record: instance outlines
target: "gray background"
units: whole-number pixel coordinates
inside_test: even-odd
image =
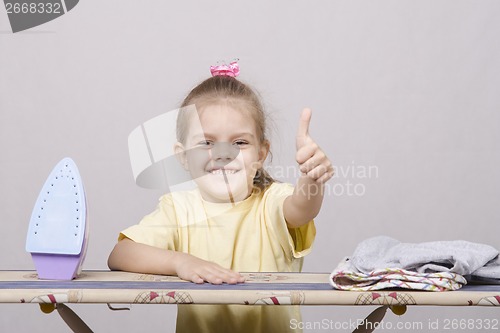
[[[338,176],[329,185],[363,184],[364,196],[327,194],[321,213],[316,220],[318,233],[312,254],[306,258],[304,271],[328,272],[363,239],[383,233],[406,242],[461,239],[490,244],[499,249],[500,150],[500,93],[500,2],[494,1],[224,1],[144,1],[80,1],[71,12],[53,21],[23,33],[11,34],[5,10],[0,8],[0,208],[1,216],[0,269],[34,269],[31,258],[24,250],[28,221],[38,193],[53,166],[63,157],[71,156],[79,167],[86,186],[91,227],[90,245],[84,269],[107,269],[106,260],[120,230],[139,221],[142,216],[153,210],[162,192],[137,188],[131,173],[126,136],[140,123],[177,107],[191,87],[209,76],[208,66],[221,59],[241,58],[241,79],[257,87],[274,119],[272,166],[294,166],[294,138],[301,108],[308,105],[314,110],[310,132],[338,168],[377,166],[378,174],[370,178]],[[130,312],[110,312],[105,305],[72,305],[96,332],[174,331],[175,306],[133,306]],[[36,330],[68,332],[60,317],[42,314],[37,305],[0,305],[0,331],[30,332]],[[386,321],[409,323],[449,319],[500,318],[499,308],[411,307],[403,318],[388,314]],[[303,307],[304,321],[331,320],[341,322],[366,316],[371,307]],[[293,173],[281,180],[294,181]]]

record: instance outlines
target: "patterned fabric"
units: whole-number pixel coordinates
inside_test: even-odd
[[[267,273],[263,272],[243,273],[246,279],[245,283],[234,285],[197,284],[184,281],[174,276],[166,276],[110,271],[84,271],[75,280],[69,281],[39,280],[35,271],[0,271],[0,303],[28,304],[33,303],[47,303],[138,304],[229,304],[278,306],[283,305],[339,305],[344,306],[361,305],[373,305],[466,306],[497,306],[500,310],[500,285],[467,285],[455,292],[439,293],[430,293],[405,289],[401,290],[346,292],[333,289],[329,283],[329,274],[321,273]]]
[[[345,258],[332,273],[329,280],[330,284],[335,288],[340,290],[361,291],[370,291],[391,288],[400,288],[416,290],[437,291],[444,291],[457,290],[467,283],[466,279],[462,276],[458,274],[449,272],[423,273],[396,268],[387,268],[379,269],[366,273],[361,272],[354,267],[350,262],[348,258]]]

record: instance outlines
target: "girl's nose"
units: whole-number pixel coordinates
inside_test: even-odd
[[[212,159],[217,160],[224,160],[228,162],[234,160],[239,153],[239,147],[228,142],[220,142],[218,143],[214,143],[213,147],[212,148]]]

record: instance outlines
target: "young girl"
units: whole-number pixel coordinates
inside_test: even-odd
[[[303,257],[310,252],[316,232],[313,219],[319,212],[322,203],[324,183],[333,176],[333,168],[328,158],[308,134],[311,112],[308,108],[302,111],[296,140],[296,159],[302,173],[295,187],[289,184],[276,182],[262,169],[270,148],[265,129],[265,114],[258,98],[252,89],[237,79],[237,64],[232,64],[221,71],[213,71],[213,76],[195,87],[184,100],[178,116],[175,152],[183,166],[191,175],[197,186],[196,190],[170,193],[161,197],[157,209],[138,224],[122,231],[108,261],[110,269],[153,274],[174,275],[195,283],[229,284],[244,283],[244,277],[238,272],[299,272],[302,267]],[[183,305],[178,306],[177,332],[289,332],[291,318],[301,320],[298,306],[199,305]]]

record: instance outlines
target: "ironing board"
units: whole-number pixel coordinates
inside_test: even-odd
[[[328,282],[329,273],[242,273],[247,278],[245,283],[234,285],[226,285],[196,284],[184,281],[176,277],[122,272],[100,271],[83,271],[76,279],[69,281],[39,280],[35,271],[0,271],[0,303],[26,303],[57,304],[58,311],[71,328],[70,322],[80,321],[81,325],[85,325],[64,303],[145,304],[231,304],[264,305],[378,305],[385,308],[377,314],[380,318],[371,320],[381,320],[388,306],[498,306],[500,310],[500,285],[468,285],[457,291],[437,292],[398,290],[388,290],[371,292],[334,291]],[[83,329],[79,326],[74,332],[92,332],[89,328]]]
[[[353,292],[333,290],[328,283],[328,273],[242,273],[246,278],[245,284],[227,285],[196,284],[184,281],[176,277],[108,271],[83,271],[78,278],[70,281],[39,280],[35,271],[0,271],[0,303],[73,303],[170,304],[174,303],[217,304],[324,305],[383,305],[500,306],[500,285],[468,285],[457,291],[443,292],[430,292],[399,290],[368,292]]]

